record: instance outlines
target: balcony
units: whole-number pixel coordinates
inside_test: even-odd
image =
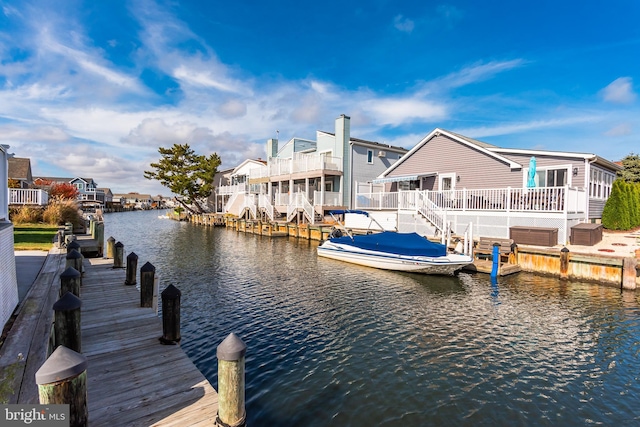
[[[288,175],[301,174],[307,174],[315,171],[319,176],[327,171],[338,172],[342,172],[342,158],[324,155],[312,155],[296,153],[293,158],[289,159],[270,158],[267,168],[255,168],[250,170],[249,179],[254,180]]]
[[[47,205],[48,201],[48,193],[41,189],[15,189],[11,188],[9,196],[9,205],[26,205],[43,206]]]

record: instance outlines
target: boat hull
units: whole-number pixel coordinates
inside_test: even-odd
[[[317,252],[319,256],[364,266],[387,270],[399,271],[428,274],[450,275],[465,266],[472,263],[473,259],[467,255],[455,254],[450,254],[440,257],[406,256],[382,252],[364,250],[346,245],[338,245],[327,241],[317,248]]]

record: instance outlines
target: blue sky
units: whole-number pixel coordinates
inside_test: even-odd
[[[366,1],[138,1],[0,0],[0,141],[19,157],[31,157],[34,176],[87,176],[116,192],[170,193],[157,183],[143,179],[143,171],[159,158],[158,147],[188,142],[199,154],[219,153],[225,167],[234,167],[247,158],[266,158],[266,140],[279,134],[281,142],[293,137],[314,138],[316,130],[334,131],[334,119],[343,113],[351,117],[351,136],[412,148],[436,126],[503,147],[592,152],[613,161],[640,150],[640,6],[639,0],[579,1]]]

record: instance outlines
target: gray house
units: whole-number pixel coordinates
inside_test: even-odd
[[[8,193],[8,152],[9,146],[0,144],[0,328],[3,328],[6,322],[8,321],[19,301],[14,250],[13,225],[9,220],[8,211],[8,202],[9,198]]]
[[[239,183],[217,188],[215,193],[229,195],[223,211],[242,217],[247,211],[253,216],[265,214],[271,221],[276,217],[284,216],[288,222],[293,220],[314,222],[317,217],[322,217],[327,210],[353,207],[357,191],[356,182],[372,180],[396,162],[408,151],[404,148],[351,137],[350,120],[348,116],[342,115],[335,120],[335,132],[317,131],[315,140],[294,137],[280,147],[278,139],[268,139],[267,144],[268,159],[265,165],[258,165],[243,173],[247,178],[243,185]]]
[[[394,164],[372,182],[369,192],[364,191],[359,194],[359,208],[389,209],[393,203],[399,209],[398,220],[399,229],[418,226],[419,220],[424,220],[425,232],[442,232],[450,222],[452,232],[461,233],[472,223],[476,234],[495,237],[508,237],[511,226],[554,227],[558,229],[558,243],[566,243],[570,227],[581,222],[596,222],[600,220],[603,209],[620,166],[595,154],[539,150],[502,148],[441,129],[435,129],[410,150],[401,160]],[[395,199],[385,196],[391,202],[387,204],[376,202],[385,193],[401,195]]]

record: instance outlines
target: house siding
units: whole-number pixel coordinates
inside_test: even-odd
[[[17,285],[17,278],[15,264],[13,232],[13,224],[6,222],[0,222],[0,327],[3,327],[9,319],[18,303],[19,299]]]
[[[402,154],[379,148],[372,148],[368,146],[359,145],[354,143],[352,144],[351,155],[352,184],[350,188],[353,189],[352,193],[356,193],[356,188],[355,183],[363,183],[370,182],[382,173],[401,158]],[[369,149],[373,151],[372,163],[368,163],[368,154]],[[355,194],[351,194],[350,199],[350,206],[354,206],[355,198]],[[379,151],[386,151],[386,157],[378,157]]]
[[[567,178],[569,186],[585,188],[585,160],[576,158],[559,156],[539,155],[533,155],[536,159],[536,169],[542,169],[551,168],[557,166],[563,166],[570,165]],[[523,170],[528,168],[532,155],[526,154],[501,154],[502,156],[522,165],[523,165]],[[577,176],[572,176],[572,172],[573,168],[577,168],[578,172]],[[521,187],[522,183],[519,184]]]
[[[464,188],[473,189],[513,187],[522,187],[522,170],[512,170],[508,164],[487,154],[452,139],[445,135],[439,135],[432,138],[390,173],[388,177],[408,175],[418,175],[426,173],[435,173],[440,174],[455,173],[460,177],[460,181],[455,184],[455,188],[460,189]],[[433,182],[434,190],[438,190],[438,182],[436,178]]]

